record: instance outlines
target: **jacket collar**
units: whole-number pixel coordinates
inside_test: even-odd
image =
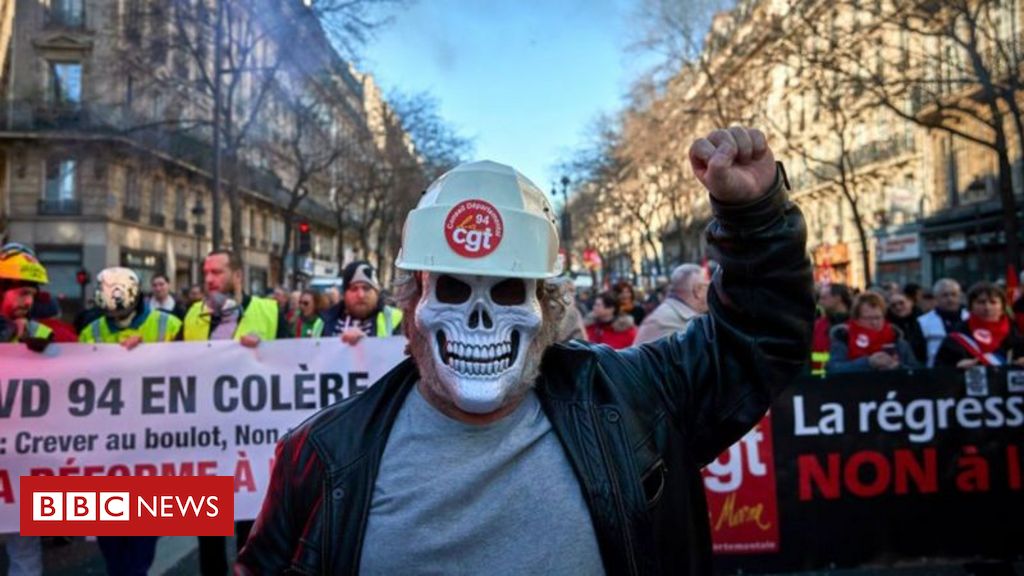
[[[694,309],[687,304],[680,298],[674,294],[670,294],[665,300],[665,304],[678,315],[682,320],[687,321],[699,315]]]
[[[339,405],[332,415],[319,421],[310,429],[309,438],[332,478],[339,479],[366,457],[378,458],[382,452],[393,424],[408,394],[420,378],[413,358],[408,357],[362,394],[366,397],[357,403],[350,399]],[[535,389],[540,397],[569,401],[589,398],[589,390],[580,390],[579,383],[591,381],[590,374],[597,363],[591,362],[596,354],[584,344],[571,343],[551,345],[545,352]],[[344,417],[347,434],[339,435],[337,421]]]

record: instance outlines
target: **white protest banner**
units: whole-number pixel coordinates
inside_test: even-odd
[[[229,475],[235,477],[235,519],[254,519],[267,488],[276,440],[319,410],[366,389],[404,358],[405,338],[369,338],[352,347],[334,338],[263,342],[254,350],[229,341],[144,344],[129,352],[117,345],[50,345],[43,355],[32,352],[22,345],[0,345],[0,534],[19,530],[19,477],[31,475],[180,475]]]

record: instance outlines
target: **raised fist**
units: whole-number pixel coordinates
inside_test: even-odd
[[[757,199],[767,193],[775,180],[776,168],[774,157],[763,132],[757,129],[735,126],[725,130],[715,130],[705,138],[698,139],[690,146],[689,157],[695,174],[716,201],[729,203],[746,203]]]

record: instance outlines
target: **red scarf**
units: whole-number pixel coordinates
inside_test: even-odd
[[[895,333],[892,327],[888,322],[884,323],[882,328],[878,330],[872,330],[858,324],[855,320],[851,320],[847,323],[848,329],[848,359],[853,360],[869,356],[874,353],[881,351],[883,345],[895,343]]]
[[[984,355],[998,350],[1009,333],[1010,327],[1009,319],[1005,314],[997,321],[986,321],[971,315],[968,320],[969,335],[979,347]]]

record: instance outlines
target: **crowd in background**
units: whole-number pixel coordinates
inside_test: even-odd
[[[34,351],[44,351],[51,342],[116,343],[129,350],[149,342],[231,339],[246,347],[257,347],[264,339],[336,337],[351,345],[365,338],[401,335],[402,316],[369,262],[357,261],[346,264],[336,286],[320,291],[277,288],[262,296],[243,293],[242,261],[231,251],[213,251],[203,262],[203,284],[174,289],[165,275],[154,275],[146,291],[135,271],[117,266],[98,273],[92,305],[66,323],[56,299],[46,292],[47,271],[29,247],[11,243],[0,249],[0,342],[22,342]],[[814,329],[809,369],[816,376],[845,372],[942,367],[969,369],[980,366],[1024,365],[1024,298],[1017,287],[979,281],[966,291],[953,279],[941,279],[928,290],[918,285],[889,283],[859,291],[838,283],[820,285],[817,291],[818,316]],[[708,312],[709,267],[685,263],[675,268],[665,284],[645,295],[629,281],[612,282],[604,291],[577,290],[567,278],[563,284],[574,305],[570,307],[560,331],[562,340],[580,339],[622,350],[686,330],[693,319]],[[99,544],[111,574],[144,573],[154,560],[156,538],[99,538]],[[7,535],[6,546],[13,573],[41,574],[41,545],[39,539]],[[224,537],[199,537],[200,573],[225,573],[228,566]],[[252,522],[236,524],[237,542],[244,543]]]

